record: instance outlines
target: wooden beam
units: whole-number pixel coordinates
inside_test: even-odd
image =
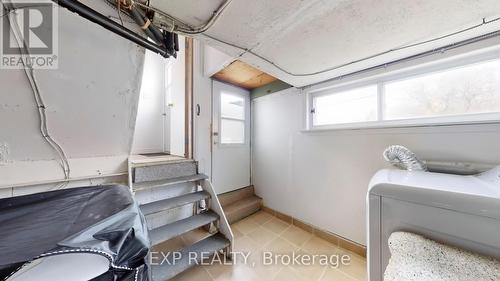
[[[193,51],[194,45],[193,38],[186,37],[185,40],[185,158],[192,159],[193,157],[193,141],[194,130],[193,101]]]

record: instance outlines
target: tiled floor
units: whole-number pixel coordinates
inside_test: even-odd
[[[232,265],[224,265],[219,263],[210,265],[197,266],[177,276],[175,280],[209,281],[214,280],[236,280],[240,281],[251,280],[302,280],[363,281],[367,279],[365,258],[344,249],[339,248],[328,242],[269,214],[261,211],[232,225],[233,232],[235,237],[234,251],[238,252],[251,253],[246,264],[241,256],[235,258]],[[333,259],[331,265],[325,265],[324,261],[316,261],[313,265],[293,264],[284,259],[280,263],[271,265],[264,265],[264,252],[271,252],[275,255],[282,254],[290,256],[294,253],[298,255],[316,256],[340,257],[347,254],[350,258],[349,265],[344,265],[339,261],[339,266],[335,267],[336,263]],[[178,247],[191,243],[193,239],[199,239],[192,233],[177,240],[166,242],[177,244]]]

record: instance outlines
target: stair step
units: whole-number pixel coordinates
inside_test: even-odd
[[[156,245],[163,242],[208,224],[215,221],[219,219],[219,216],[215,213],[211,211],[203,213],[180,220],[160,227],[152,230],[149,232],[152,243],[152,245]]]
[[[194,174],[196,175],[185,176],[168,179],[151,181],[147,182],[136,183],[133,185],[134,191],[138,191],[142,190],[171,185],[183,183],[188,182],[193,182],[208,179],[208,176],[207,176],[203,174]]]
[[[255,195],[254,187],[252,186],[248,186],[243,188],[218,195],[219,201],[223,208],[235,202]]]
[[[165,163],[165,164],[150,165],[138,167],[134,167],[133,178],[133,183],[147,182],[163,180],[179,177],[189,176],[197,174],[197,165],[195,161],[191,160],[187,160],[185,161]]]
[[[210,194],[205,191],[197,191],[199,192],[190,193],[183,195],[153,202],[141,205],[140,208],[143,214],[147,215],[167,210],[179,207],[188,204],[197,202],[205,199],[210,198]]]
[[[190,246],[185,248],[180,251],[180,259],[173,261],[174,255],[170,255],[167,259],[169,261],[159,265],[152,265],[152,272],[153,280],[160,281],[168,280],[182,272],[200,263],[201,261],[201,253],[205,253],[202,256],[206,257],[208,253],[214,253],[225,248],[230,245],[229,240],[219,233],[213,236],[208,237]],[[190,253],[197,253],[196,258],[196,262],[194,262],[194,255],[192,259],[190,259]]]
[[[193,160],[185,158],[181,156],[162,154],[164,155],[142,155],[129,155],[129,164],[134,168],[138,167],[142,167],[158,165],[173,164],[185,162],[193,162]]]
[[[262,199],[254,195],[237,201],[224,207],[224,212],[229,223],[233,223],[246,217],[260,210],[262,205]]]

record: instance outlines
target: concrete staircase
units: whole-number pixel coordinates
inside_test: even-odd
[[[169,255],[167,259],[160,264],[152,264],[152,277],[154,281],[161,281],[168,280],[193,266],[197,265],[201,261],[202,253],[222,253],[229,255],[232,250],[233,235],[218,198],[206,176],[197,172],[197,166],[195,161],[173,156],[152,157],[140,156],[132,156],[129,160],[129,184],[146,218],[152,248],[165,242],[179,237],[191,231],[202,229],[207,233],[199,240],[176,251],[180,254],[180,259],[174,260],[174,255]],[[196,255],[197,259],[189,258]]]

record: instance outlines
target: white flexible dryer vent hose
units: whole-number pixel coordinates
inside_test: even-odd
[[[416,155],[407,148],[403,146],[399,145],[392,145],[385,149],[383,153],[384,158],[388,161],[393,165],[402,169],[410,171],[427,171],[426,165],[416,157]]]

